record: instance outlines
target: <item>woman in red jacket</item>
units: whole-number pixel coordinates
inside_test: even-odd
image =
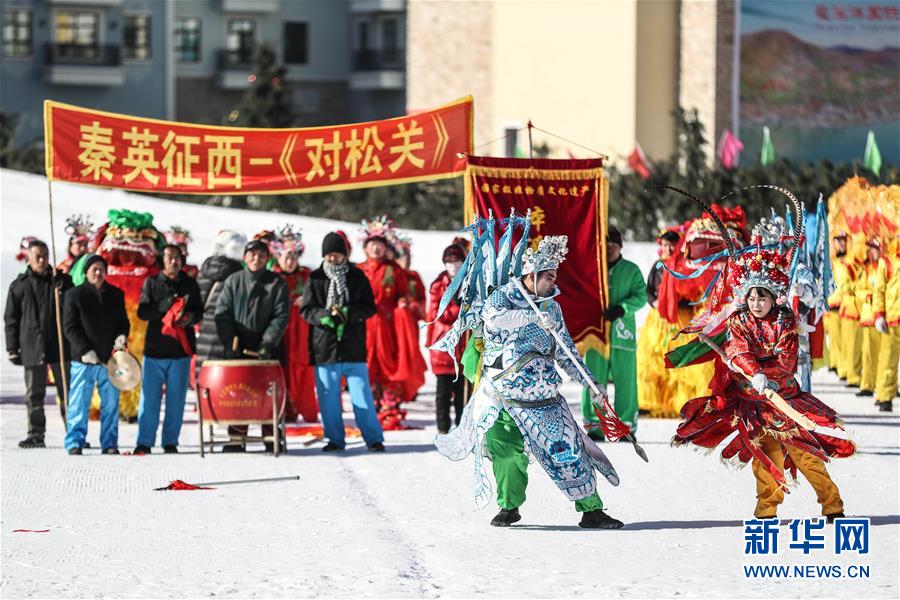
[[[309,324],[301,317],[299,308],[304,289],[310,276],[310,269],[299,265],[299,258],[305,249],[300,232],[292,229],[291,225],[287,225],[278,231],[278,235],[271,245],[278,262],[274,270],[284,278],[288,286],[291,304],[288,326],[284,336],[284,352],[283,363],[289,396],[292,406],[287,411],[288,416],[299,414],[305,422],[316,422],[318,415],[318,407],[315,392],[315,376],[314,369],[310,364],[309,341]]]
[[[455,411],[455,425],[459,424],[464,407],[465,379],[460,370],[457,377],[457,368],[449,355],[443,352],[432,350],[430,354],[432,370],[437,377],[436,398],[436,420],[439,433],[446,434],[451,428],[450,413],[451,400]],[[459,315],[459,306],[455,300],[449,305],[439,319],[435,320],[441,299],[465,259],[465,251],[458,245],[452,244],[443,251],[442,260],[446,269],[432,283],[430,288],[427,319],[429,324],[427,331],[427,346],[430,346],[441,338],[453,325]],[[456,350],[456,360],[458,364],[461,359],[464,346],[461,341]]]

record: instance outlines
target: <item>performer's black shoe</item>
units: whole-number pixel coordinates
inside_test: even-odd
[[[43,437],[29,436],[23,440],[18,443],[19,447],[24,449],[39,448],[46,448],[45,443]]]
[[[860,387],[859,384],[853,384],[845,383],[846,387],[852,388],[856,388],[858,389]]]
[[[879,411],[882,412],[892,412],[893,408],[893,405],[892,400],[888,400],[888,401],[880,403],[879,406]]]
[[[625,525],[620,521],[609,516],[601,509],[598,509],[584,513],[578,527],[587,528],[612,529],[622,528]]]
[[[370,445],[366,448],[370,452],[385,452],[385,445],[381,442],[375,442]]]
[[[237,453],[246,452],[246,447],[242,444],[228,444],[223,446],[222,451],[224,453]]]
[[[338,445],[332,442],[328,442],[322,449],[323,452],[340,452],[344,451],[344,447]]]
[[[145,455],[149,455],[152,453],[151,448],[143,445],[137,445],[131,454],[141,456]]]
[[[119,448],[112,447],[108,448],[103,448],[101,452],[104,455],[119,455],[120,453],[118,449]]]
[[[873,391],[862,389],[860,391],[856,393],[856,397],[871,397],[874,395]]]
[[[491,526],[498,527],[508,527],[512,524],[521,520],[521,516],[517,507],[511,510],[501,509],[500,511],[490,522]]]
[[[828,371],[833,373],[837,373],[837,368],[835,367],[829,367]]]
[[[68,449],[68,454],[73,456],[78,455],[82,455],[83,453],[81,448],[76,447]]]
[[[178,449],[176,445],[166,445],[163,449],[165,454],[176,454],[178,453]]]
[[[840,518],[844,518],[845,516],[843,512],[838,512],[840,513],[834,513],[827,515],[826,514],[827,523],[833,523],[836,519]]]

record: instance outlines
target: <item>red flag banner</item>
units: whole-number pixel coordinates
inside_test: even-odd
[[[380,186],[460,176],[466,165],[457,155],[472,151],[473,101],[470,96],[433,110],[386,120],[337,126],[293,129],[267,129],[209,126],[149,119],[98,111],[45,100],[45,168],[49,179],[132,190],[206,195],[300,193]]]
[[[582,353],[589,349],[607,353],[608,327],[602,316],[608,297],[605,241],[607,224],[608,184],[601,159],[575,159],[569,160],[496,158],[469,156],[465,175],[466,221],[470,222],[475,213],[485,217],[491,209],[497,219],[508,217],[513,207],[519,215],[531,210],[531,245],[536,248],[542,238],[551,235],[567,235],[569,252],[559,271],[557,280],[561,293],[558,298],[570,332]]]

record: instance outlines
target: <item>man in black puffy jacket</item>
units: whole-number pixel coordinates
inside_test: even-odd
[[[215,320],[216,305],[225,281],[230,275],[241,270],[242,266],[241,261],[243,248],[246,243],[246,236],[230,230],[221,230],[214,241],[211,256],[206,259],[201,266],[198,281],[203,312],[196,343],[196,363],[199,368],[205,360],[219,360],[225,358],[225,346],[220,342]]]
[[[301,316],[311,324],[310,342],[311,358],[316,366],[316,388],[325,437],[329,440],[323,451],[343,451],[345,443],[341,401],[341,380],[345,377],[349,389],[356,422],[370,451],[384,451],[383,433],[374,404],[367,366],[366,321],[376,313],[372,288],[365,274],[347,260],[347,245],[337,233],[329,233],[323,240],[322,252],[324,259],[321,267],[311,273],[301,301]]]
[[[66,419],[66,401],[62,379],[68,376],[68,343],[63,339],[64,358],[60,360],[59,339],[56,325],[57,312],[55,287],[59,290],[59,301],[62,302],[63,294],[72,287],[70,277],[60,272],[53,273],[48,263],[48,249],[44,242],[35,239],[28,246],[28,266],[25,272],[17,277],[10,286],[4,315],[7,353],[11,363],[24,366],[28,415],[28,436],[18,444],[23,448],[43,448],[46,422],[44,407],[48,364],[53,374],[63,421]]]
[[[71,387],[68,408],[68,430],[65,440],[65,446],[70,455],[80,455],[85,444],[91,396],[96,384],[100,397],[101,445],[103,454],[117,454],[119,391],[112,385],[107,374],[106,364],[114,352],[125,350],[130,327],[122,290],[105,281],[107,265],[103,258],[95,254],[87,257],[84,264],[85,281],[66,293],[63,327],[71,348],[73,360],[71,367]]]

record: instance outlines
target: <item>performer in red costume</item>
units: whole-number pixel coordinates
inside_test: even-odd
[[[424,385],[427,366],[420,349],[419,336],[419,322],[425,319],[426,301],[425,288],[419,273],[410,269],[411,259],[411,239],[398,232],[392,242],[397,255],[396,262],[406,273],[409,285],[407,296],[400,298],[395,314],[395,324],[398,343],[398,371],[409,375],[404,381],[404,401],[410,402],[415,400],[419,389]]]
[[[289,396],[294,411],[289,410],[287,416],[301,416],[305,422],[317,422],[318,408],[315,393],[315,378],[314,367],[310,365],[309,340],[309,324],[300,316],[300,304],[303,292],[310,275],[310,269],[299,265],[299,259],[305,249],[301,233],[289,224],[279,229],[271,246],[277,261],[274,271],[280,274],[287,282],[291,305],[288,326],[283,339],[284,352],[282,363],[284,367]]]
[[[455,350],[455,361],[446,351],[430,350],[431,368],[437,379],[436,386],[436,418],[438,433],[447,434],[451,427],[450,408],[452,403],[455,411],[455,418],[452,424],[459,425],[464,407],[466,378],[456,368],[461,361],[465,343],[461,339]],[[441,300],[465,260],[466,251],[458,244],[452,244],[443,250],[442,259],[445,268],[432,283],[429,292],[427,341],[426,346],[430,347],[443,337],[451,328],[458,318],[460,307],[457,301],[451,302],[438,318],[438,311]]]
[[[86,215],[71,215],[66,220],[67,224],[65,230],[69,237],[66,258],[56,266],[57,270],[68,274],[76,261],[88,252],[89,246],[94,236],[93,225]]]
[[[835,411],[812,395],[802,391],[795,376],[799,354],[798,319],[790,307],[791,267],[795,252],[803,244],[803,222],[799,200],[782,188],[774,188],[789,196],[796,210],[794,236],[782,236],[776,247],[764,247],[761,230],[755,230],[751,245],[741,252],[728,240],[726,264],[710,295],[708,310],[696,318],[682,333],[700,333],[682,357],[672,353],[668,358],[675,365],[715,358],[715,375],[710,384],[711,395],[691,399],[681,410],[682,419],[672,444],[693,444],[711,451],[732,436],[721,452],[722,459],[744,464],[751,462],[756,481],[757,501],[754,516],[759,519],[774,518],[787,490],[784,471],[801,472],[815,490],[823,514],[830,521],[844,516],[841,495],[824,467],[827,459],[854,455],[856,447],[840,430],[841,422]],[[725,234],[721,220],[716,221],[717,228]],[[818,427],[828,427],[832,431],[820,431]]]
[[[406,273],[396,262],[388,258],[389,242],[394,236],[394,222],[383,214],[376,219],[362,222],[361,237],[367,257],[366,261],[357,265],[367,276],[373,291],[377,313],[367,321],[367,360],[370,379],[380,422],[384,430],[394,430],[406,428],[403,423],[406,413],[399,405],[405,400],[406,387],[405,383],[412,374],[399,370],[398,347],[394,315],[401,299],[408,295],[409,284]]]

